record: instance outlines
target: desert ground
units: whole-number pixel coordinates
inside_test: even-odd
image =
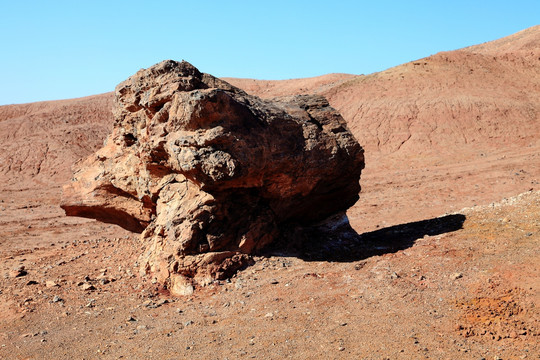
[[[323,94],[341,114],[365,151],[366,166],[362,173],[360,200],[347,213],[355,235],[347,239],[305,244],[301,249],[272,248],[254,257],[255,263],[232,278],[196,289],[192,296],[173,297],[139,274],[137,259],[140,254],[139,234],[92,220],[66,216],[59,206],[62,186],[71,178],[71,165],[99,148],[112,127],[112,93],[77,99],[4,106],[0,109],[0,359],[174,359],[191,358],[214,359],[258,358],[263,359],[540,359],[540,185],[540,26],[536,26],[500,40],[459,50],[445,52],[370,75],[331,74],[315,78],[278,81],[225,78],[231,84],[264,98],[303,93]]]

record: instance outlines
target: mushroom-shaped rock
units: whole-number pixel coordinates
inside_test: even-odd
[[[90,157],[76,164],[72,181],[64,187],[62,206],[67,215],[87,217],[117,224],[131,231],[140,232],[144,250],[140,260],[144,272],[153,274],[160,282],[174,293],[182,293],[194,283],[202,284],[230,275],[248,262],[248,256],[273,242],[292,227],[314,224],[346,210],[358,200],[360,173],[364,166],[363,150],[348,129],[344,119],[321,96],[303,95],[265,100],[250,95],[215,77],[200,72],[189,63],[167,60],[140,71],[117,86],[113,112],[115,117],[114,129],[103,147]]]

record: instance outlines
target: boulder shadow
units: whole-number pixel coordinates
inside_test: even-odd
[[[452,232],[462,229],[466,216],[462,214],[451,214],[440,217],[392,226],[369,232],[359,234],[351,227],[346,215],[335,218],[323,224],[307,228],[296,229],[286,238],[293,239],[285,247],[281,246],[268,249],[267,255],[292,256],[308,261],[351,262],[365,259],[373,256],[392,253],[409,248],[414,245],[417,240],[426,236],[434,236]]]

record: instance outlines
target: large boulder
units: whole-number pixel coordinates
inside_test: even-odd
[[[363,150],[348,129],[344,120],[323,97],[305,95],[267,100],[252,96],[215,77],[200,72],[189,63],[167,60],[139,72],[117,86],[114,107],[115,125],[103,148],[85,160],[76,164],[72,181],[64,187],[62,206],[67,215],[88,217],[117,224],[132,231],[140,232],[144,249],[140,259],[142,271],[152,275],[175,294],[188,291],[193,281],[200,284],[228,276],[246,263],[248,256],[273,242],[294,227],[311,225],[343,212],[358,200],[360,174],[364,164]]]

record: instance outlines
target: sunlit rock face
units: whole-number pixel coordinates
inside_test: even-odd
[[[76,164],[72,181],[64,187],[62,206],[67,215],[88,217],[117,224],[127,229],[142,233],[143,252],[140,259],[142,271],[153,276],[173,293],[181,294],[189,291],[193,283],[202,284],[229,276],[249,261],[248,255],[262,249],[295,227],[309,226],[346,210],[358,200],[360,174],[364,164],[363,150],[348,129],[344,120],[323,97],[308,95],[262,100],[210,75],[201,73],[189,63],[167,60],[139,72],[117,86],[114,107],[115,125],[103,148],[85,160]]]

